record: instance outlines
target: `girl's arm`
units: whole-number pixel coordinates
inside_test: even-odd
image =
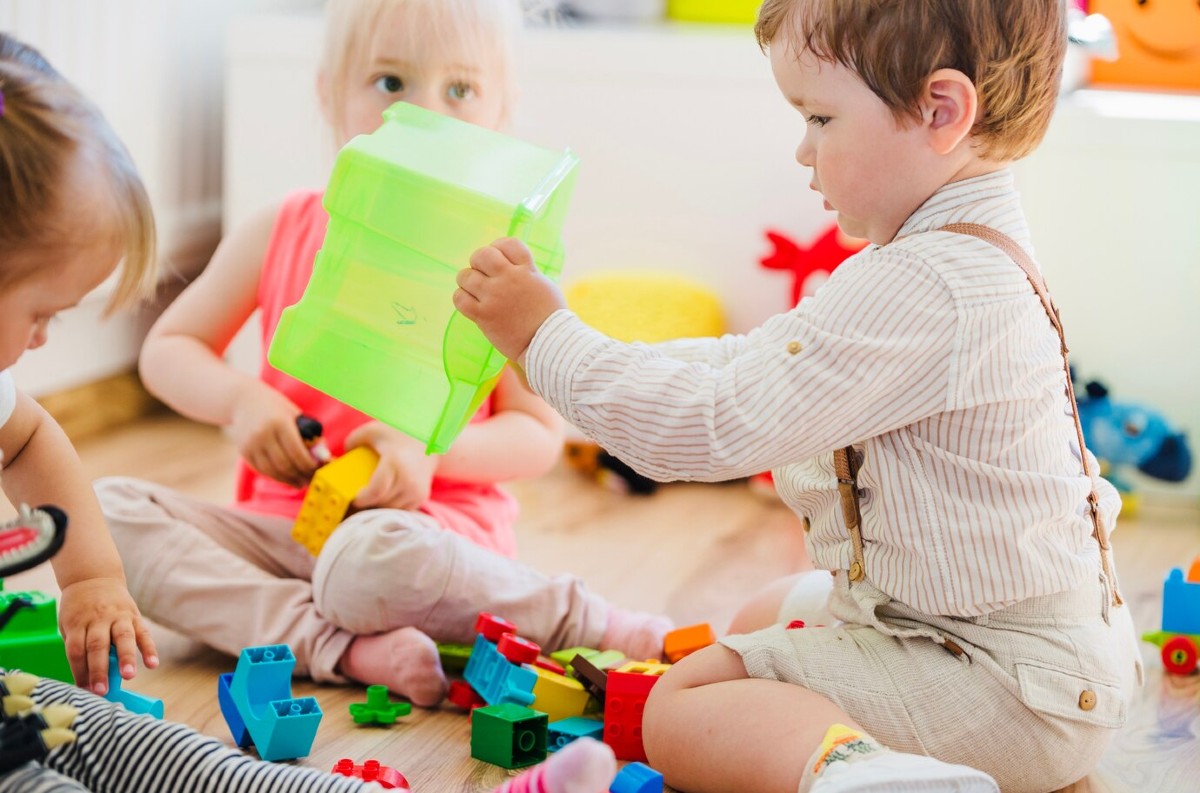
[[[437,473],[439,477],[469,482],[488,483],[536,477],[550,470],[559,458],[564,440],[564,422],[554,410],[532,391],[512,367],[507,367],[497,385],[493,399],[493,415],[485,421],[469,424],[438,464]]]
[[[221,358],[228,345],[257,307],[257,294],[263,262],[277,214],[276,208],[259,213],[223,240],[206,269],[161,316],[150,331],[140,357],[140,373],[148,390],[181,414],[206,423],[229,427],[233,440],[248,463],[258,471],[293,486],[304,486],[317,466],[293,424],[300,411],[289,400],[251,374],[239,372]]]
[[[0,430],[0,447],[4,454],[3,489],[12,502],[37,506],[49,503],[61,508],[68,516],[68,527],[64,545],[51,562],[61,591],[60,618],[69,663],[76,681],[102,694],[107,687],[109,646],[116,645],[122,677],[132,677],[136,668],[136,653],[139,647],[149,668],[158,665],[155,645],[137,607],[126,588],[123,567],[90,484],[75,451],[61,427],[29,396],[19,393],[13,414]]]

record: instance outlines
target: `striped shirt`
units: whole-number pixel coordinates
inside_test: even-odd
[[[533,388],[580,429],[643,474],[661,480],[725,480],[772,469],[781,498],[803,518],[809,555],[819,568],[848,570],[853,550],[841,513],[831,450],[850,445],[863,454],[860,472],[865,577],[889,596],[929,615],[977,616],[1029,598],[1070,590],[1101,568],[1085,507],[1090,484],[1083,475],[1068,407],[1059,339],[1026,276],[1007,255],[980,239],[937,230],[958,222],[989,225],[1030,251],[1030,238],[1010,172],[1002,171],[946,185],[913,214],[887,246],[871,246],[841,264],[817,294],[745,335],[648,345],[619,343],[586,326],[569,311],[558,311],[541,326],[526,354],[526,373]],[[1098,479],[1102,516],[1111,528],[1120,504],[1115,489]]]

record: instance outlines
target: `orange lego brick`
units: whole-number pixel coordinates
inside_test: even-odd
[[[669,661],[674,663],[694,652],[715,643],[717,639],[712,628],[707,622],[677,629],[667,634],[664,640],[664,654]]]

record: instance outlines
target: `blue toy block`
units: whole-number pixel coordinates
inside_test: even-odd
[[[602,740],[604,726],[602,721],[578,716],[564,719],[548,724],[547,747],[548,752],[555,752],[575,740],[584,737]]]
[[[1200,582],[1194,583],[1185,580],[1184,571],[1180,568],[1173,568],[1164,582],[1164,589],[1162,619],[1162,630],[1167,633],[1200,634]]]
[[[128,711],[138,714],[147,714],[157,719],[164,719],[164,705],[162,700],[149,697],[121,689],[122,679],[119,672],[119,665],[116,647],[110,647],[108,674],[108,691],[104,698],[110,701],[121,705]]]
[[[539,676],[533,671],[514,664],[507,660],[491,642],[480,633],[476,638],[464,675],[467,682],[490,705],[506,703],[528,706],[535,700],[533,689]]]
[[[229,686],[229,694],[260,757],[268,761],[287,760],[306,756],[311,749],[323,713],[314,697],[291,698],[291,676],[296,660],[286,644],[245,648],[242,652]]]
[[[663,793],[664,787],[664,779],[662,775],[640,762],[632,762],[622,768],[610,785],[610,793]]]
[[[218,683],[218,700],[221,712],[236,744],[242,748],[250,747],[253,743],[231,694],[230,689],[233,673],[224,673],[219,676]]]

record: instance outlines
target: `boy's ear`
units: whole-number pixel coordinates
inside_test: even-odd
[[[922,101],[925,123],[931,134],[931,142],[937,154],[948,154],[969,136],[976,122],[979,108],[977,92],[973,83],[963,72],[953,69],[938,69],[927,78],[924,96]]]

